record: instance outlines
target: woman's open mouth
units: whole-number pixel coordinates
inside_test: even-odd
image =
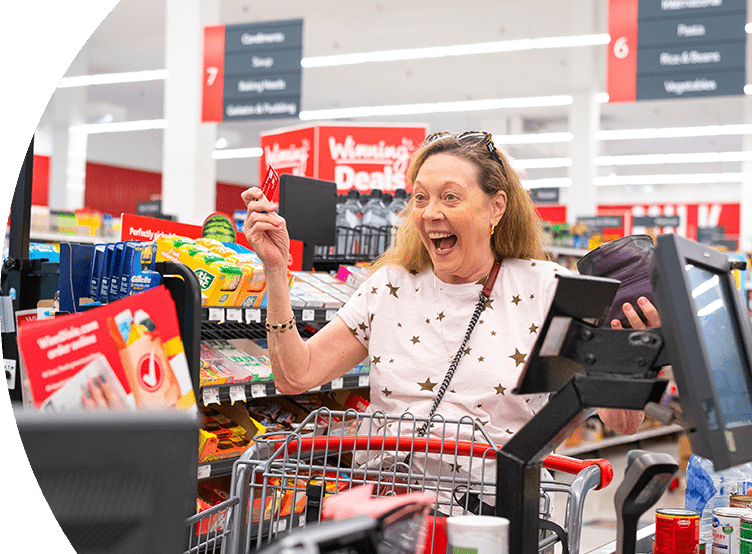
[[[432,241],[437,252],[441,253],[449,251],[455,245],[457,241],[457,236],[453,234],[445,233],[429,233],[429,237]]]

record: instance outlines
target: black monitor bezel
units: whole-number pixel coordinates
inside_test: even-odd
[[[691,295],[691,288],[685,266],[691,264],[716,274],[732,300],[733,309],[730,314],[736,326],[742,358],[746,365],[748,383],[752,392],[752,327],[749,313],[736,287],[735,279],[730,270],[727,255],[709,246],[675,235],[660,235],[657,240],[652,277],[653,291],[662,322],[662,332],[678,389],[683,417],[689,428],[689,437],[693,453],[712,460],[716,469],[723,469],[752,460],[752,424],[726,428],[714,384],[704,339]],[[718,429],[712,429],[708,422],[710,411],[715,407]]]

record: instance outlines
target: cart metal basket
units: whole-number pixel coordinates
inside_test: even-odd
[[[232,529],[232,519],[233,509],[239,505],[239,498],[232,497],[225,501],[186,519],[189,530],[188,547],[183,554],[219,554],[223,552],[229,552],[228,544]]]
[[[425,547],[433,552],[441,552],[446,540],[441,523],[445,516],[473,513],[493,513],[495,500],[495,446],[481,423],[468,418],[450,421],[436,415],[429,421],[407,413],[400,416],[322,409],[312,412],[293,432],[256,436],[254,442],[233,466],[230,500],[193,518],[191,525],[201,527],[201,521],[224,512],[224,524],[216,536],[194,532],[200,540],[187,554],[202,553],[243,554],[260,549],[294,529],[320,523],[325,497],[370,482],[377,497],[419,491],[435,495]],[[606,460],[582,460],[552,455],[543,462],[543,468],[577,475],[571,483],[541,480],[541,518],[549,521],[551,516],[551,496],[556,493],[566,496],[565,520],[561,526],[545,525],[560,529],[556,534],[542,532],[538,550],[549,553],[556,542],[564,541],[570,553],[578,554],[585,497],[591,489],[605,487],[613,477],[613,470]],[[419,430],[426,422],[430,425],[426,436],[420,436]]]

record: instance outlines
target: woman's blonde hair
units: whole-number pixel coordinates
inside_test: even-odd
[[[486,145],[481,142],[471,144],[458,140],[455,135],[447,135],[422,146],[414,153],[407,171],[407,178],[411,188],[423,163],[430,157],[437,154],[449,154],[468,161],[476,167],[479,184],[490,200],[498,191],[505,191],[507,198],[507,207],[490,240],[497,261],[507,258],[544,259],[541,243],[541,224],[529,195],[521,185],[519,177],[502,153],[498,151],[502,165],[491,156]],[[388,265],[398,265],[412,272],[420,272],[432,265],[429,254],[422,242],[411,215],[414,203],[411,198],[402,214],[403,220],[389,249],[372,263],[373,270]]]

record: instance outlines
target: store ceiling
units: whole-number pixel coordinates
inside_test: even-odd
[[[287,0],[270,1],[220,0],[221,23],[230,24],[298,18],[304,19],[304,57],[410,48],[599,33],[606,33],[607,0],[508,0],[493,2],[486,0],[382,0],[378,2]],[[605,91],[605,45],[419,60],[303,69],[302,110],[345,107],[572,94],[587,83],[587,65],[594,67],[597,91]],[[164,68],[165,0],[121,0],[84,47],[68,75],[123,72]],[[601,105],[601,128],[617,129],[727,124],[745,122],[745,96],[710,99],[649,101],[631,105]],[[568,131],[569,106],[407,116],[351,120],[357,123],[426,123],[431,130],[487,129],[495,134]],[[90,123],[112,113],[117,120],[154,119],[163,118],[163,81],[87,87],[85,114]],[[98,161],[158,171],[161,160],[161,132],[131,133],[128,139],[91,135],[88,157]],[[600,142],[601,155],[742,150],[743,138],[736,136],[685,139]],[[218,137],[228,138],[230,148],[257,146],[260,131],[303,123],[292,119],[219,124]],[[600,167],[599,173],[644,174],[710,171],[739,171],[740,163],[725,163],[661,166]],[[218,178],[240,184],[254,183],[257,173],[252,161],[218,161]],[[517,159],[570,156],[568,143],[506,147]],[[567,176],[567,168],[528,170],[531,178]],[[39,126],[51,125],[49,112]],[[123,140],[134,140],[132,149],[123,146]],[[154,141],[154,147],[143,148],[144,141]]]

